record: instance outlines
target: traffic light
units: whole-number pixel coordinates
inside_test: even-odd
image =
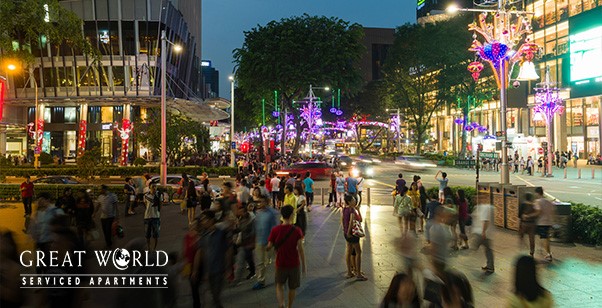
[[[3,107],[5,98],[6,84],[6,80],[2,78],[0,78],[0,122],[3,118]]]

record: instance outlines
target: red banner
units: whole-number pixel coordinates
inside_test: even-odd
[[[122,128],[118,130],[120,134],[121,140],[122,138],[121,157],[121,164],[122,166],[126,166],[128,161],[129,149],[129,140],[133,127],[133,123],[128,119],[123,119],[122,122]]]
[[[81,120],[79,124],[78,137],[78,152],[77,156],[80,157],[84,154],[86,146],[86,141],[87,121],[85,120]]]

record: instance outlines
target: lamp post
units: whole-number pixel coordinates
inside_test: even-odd
[[[552,134],[554,115],[557,113],[562,113],[564,110],[563,101],[559,94],[560,90],[557,86],[557,84],[550,81],[549,66],[546,66],[545,82],[539,83],[535,89],[536,92],[535,97],[535,104],[533,110],[535,114],[541,116],[545,120],[546,124],[547,154],[547,164],[545,168],[547,177],[553,177],[552,170],[552,159],[553,155],[552,151],[553,147],[552,138]]]
[[[230,157],[230,166],[234,168],[235,166],[236,168],[235,155],[235,151],[234,130],[234,109],[235,105],[234,90],[234,86],[235,80],[234,76],[230,75],[229,78],[231,85],[231,100],[230,115],[231,119],[230,130],[231,152]]]
[[[167,48],[167,43],[171,44],[175,52],[180,52],[183,48],[179,45],[175,44],[167,39],[165,30],[162,30],[161,33],[161,152],[160,175],[160,185],[166,185],[167,175],[167,166],[166,149],[167,137],[166,114],[166,84]]]
[[[459,8],[454,5],[448,7],[447,12],[452,13],[459,11],[472,12],[480,12],[477,22],[469,24],[469,31],[474,31],[472,46],[468,49],[475,52],[477,57],[488,62],[494,72],[497,85],[500,91],[500,115],[501,129],[503,133],[502,144],[501,184],[510,184],[508,165],[507,144],[507,122],[506,118],[507,108],[507,88],[509,75],[508,68],[512,68],[517,62],[521,61],[521,69],[517,80],[534,80],[539,78],[534,70],[534,66],[531,62],[539,48],[527,38],[520,44],[523,40],[523,35],[532,33],[529,16],[534,12],[518,11],[512,8],[506,8],[515,1],[507,0],[497,0],[497,9],[469,9]],[[477,40],[477,32],[485,39],[483,43]],[[487,18],[490,13],[493,17],[492,23],[487,23]],[[475,61],[469,65],[469,69],[476,64],[481,62]],[[478,78],[478,72],[473,72],[473,78]]]

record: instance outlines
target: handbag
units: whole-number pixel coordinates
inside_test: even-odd
[[[365,234],[360,221],[358,220],[354,220],[352,228],[352,235],[360,238],[365,236]]]
[[[180,203],[180,208],[181,214],[184,214],[186,210],[187,206],[187,198],[184,198]]]
[[[129,201],[132,202],[136,201],[136,196],[134,194],[130,194],[129,197]]]

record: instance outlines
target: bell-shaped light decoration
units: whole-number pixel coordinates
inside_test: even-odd
[[[521,66],[520,69],[518,77],[515,79],[521,81],[525,81],[536,80],[540,78],[537,73],[535,69],[535,65],[530,61],[524,61]]]

